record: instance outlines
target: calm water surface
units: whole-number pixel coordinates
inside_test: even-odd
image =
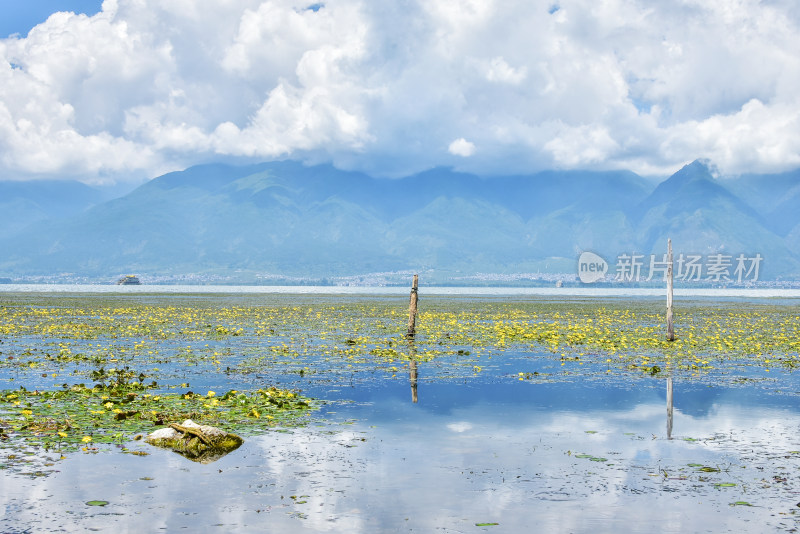
[[[111,294],[231,294],[255,295],[264,294],[315,295],[408,295],[408,287],[367,286],[258,286],[236,285],[121,285],[75,284],[0,284],[0,293],[88,293]],[[420,288],[420,295],[478,296],[611,297],[664,297],[665,289],[656,288],[559,287],[549,287],[449,287],[426,286]],[[800,298],[800,289],[744,288],[676,288],[673,293],[678,297],[743,298],[747,299],[766,298]]]
[[[800,378],[796,372],[724,365],[699,378],[677,372],[654,377],[606,375],[600,363],[562,365],[552,354],[509,351],[480,359],[481,371],[476,373],[469,357],[401,365],[393,375],[365,365],[347,369],[333,369],[304,362],[317,372],[303,376],[273,368],[232,378],[193,375],[191,370],[169,369],[178,378],[190,377],[194,388],[249,387],[277,384],[326,401],[311,425],[249,438],[242,447],[211,465],[195,464],[176,454],[135,442],[128,447],[150,453],[147,457],[122,454],[113,447],[101,447],[98,454],[73,453],[55,463],[49,476],[36,478],[5,470],[0,476],[0,530],[4,532],[84,531],[355,532],[755,532],[797,529],[800,506]],[[110,501],[106,507],[89,507],[85,503],[95,498]],[[668,380],[672,386],[672,418],[668,417]],[[518,380],[519,372],[540,374],[529,380]]]

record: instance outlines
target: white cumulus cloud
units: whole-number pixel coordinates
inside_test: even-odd
[[[466,157],[472,156],[475,152],[476,148],[474,144],[470,142],[463,138],[459,138],[450,143],[448,150],[451,154]]]
[[[284,157],[323,162],[393,176],[457,161],[458,169],[486,173],[531,172],[547,168],[626,168],[645,173],[667,173],[700,156],[713,160],[723,173],[782,171],[800,166],[800,9],[790,0],[687,0],[683,2],[632,0],[565,0],[554,10],[551,2],[476,0],[385,1],[337,0],[319,5],[297,0],[216,0],[208,2],[139,0],[106,0],[100,13],[91,17],[57,12],[25,36],[0,40],[0,177],[65,176],[97,181],[149,176],[215,158],[254,160]]]
[[[509,65],[502,57],[496,57],[491,60],[488,67],[486,75],[489,81],[493,81],[514,84],[519,84],[524,80],[527,74],[527,68],[523,67],[519,69],[515,69]]]

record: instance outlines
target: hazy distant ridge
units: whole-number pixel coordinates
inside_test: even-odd
[[[0,239],[0,277],[70,273],[101,279],[125,272],[169,275],[210,272],[270,273],[291,276],[323,277],[398,270],[433,270],[455,276],[483,273],[537,272],[574,272],[577,255],[584,250],[596,251],[612,262],[619,253],[662,253],[667,237],[672,237],[676,250],[688,253],[760,253],[765,259],[763,276],[800,277],[800,171],[780,175],[748,176],[733,180],[715,180],[704,163],[694,162],[654,188],[652,183],[630,172],[550,171],[534,175],[484,178],[440,168],[397,180],[379,179],[325,165],[308,167],[289,160],[242,167],[204,165],[161,176],[120,198],[103,202],[91,189],[76,183],[28,183],[26,192],[5,193],[7,184],[0,183],[0,207],[17,206],[15,213],[28,213],[27,206],[36,206],[27,219],[20,215],[16,223],[5,215]],[[52,205],[42,200],[55,196],[62,200]]]

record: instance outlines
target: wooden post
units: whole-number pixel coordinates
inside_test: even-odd
[[[415,336],[415,327],[417,310],[418,294],[418,275],[414,274],[413,279],[410,297],[407,338],[412,340]]]
[[[667,272],[667,310],[666,314],[667,330],[667,340],[671,342],[675,339],[674,333],[673,316],[673,254],[672,250],[671,239],[668,239]]]

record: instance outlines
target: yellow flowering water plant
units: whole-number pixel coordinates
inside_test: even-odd
[[[0,394],[0,419],[3,435],[20,437],[50,447],[81,443],[84,436],[91,436],[94,443],[126,440],[136,433],[171,420],[189,418],[199,422],[232,426],[244,434],[279,424],[296,424],[317,404],[293,391],[270,386],[290,376],[304,380],[370,371],[389,380],[398,380],[409,361],[444,363],[465,378],[494,373],[492,364],[511,352],[533,363],[547,362],[549,371],[514,370],[505,377],[508,381],[558,379],[561,373],[621,373],[646,379],[669,371],[701,376],[723,361],[758,367],[765,372],[776,367],[791,370],[800,365],[800,319],[792,306],[769,303],[716,303],[701,301],[676,302],[676,341],[665,341],[663,302],[654,299],[626,300],[458,298],[421,298],[415,341],[406,340],[407,298],[397,297],[307,297],[280,295],[236,298],[165,296],[83,296],[3,294],[0,309],[0,378],[7,386]],[[190,381],[201,392],[193,393]]]

